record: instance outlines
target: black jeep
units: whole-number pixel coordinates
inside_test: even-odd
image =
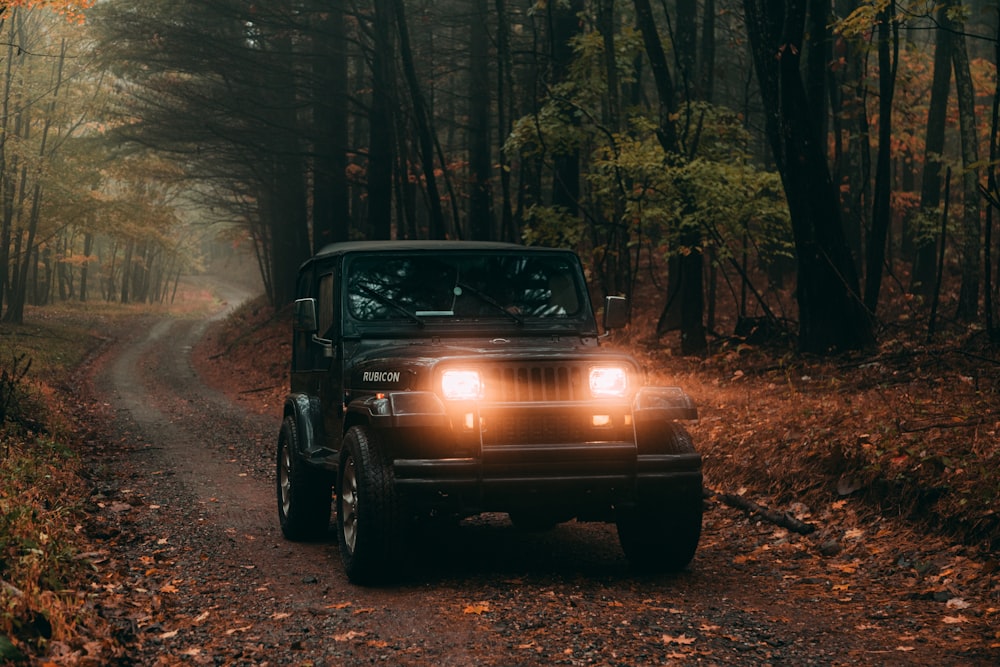
[[[373,583],[392,575],[401,553],[401,538],[417,519],[427,516],[465,517],[484,512],[507,512],[514,524],[537,529],[572,519],[615,522],[624,552],[634,565],[659,570],[683,569],[693,557],[700,536],[702,513],[701,459],[679,419],[696,419],[696,408],[681,388],[645,386],[645,370],[630,356],[603,348],[578,257],[571,252],[495,242],[347,242],[329,246],[301,266],[295,302],[291,381],[277,447],[277,502],[281,528],[287,539],[313,539],[328,531],[333,496],[343,564],[352,583]],[[626,316],[625,299],[609,296],[604,302],[604,330],[622,326]]]

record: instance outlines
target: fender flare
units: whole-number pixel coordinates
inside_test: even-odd
[[[302,393],[287,395],[284,404],[283,413],[285,417],[292,417],[295,421],[298,438],[298,449],[300,454],[308,459],[331,452],[323,444],[325,440],[321,407],[318,398]]]
[[[647,386],[639,389],[633,401],[633,411],[636,421],[653,421],[694,420],[698,418],[697,408],[693,400],[679,387],[655,387]]]
[[[697,457],[700,466],[700,456],[695,455],[695,449],[686,430],[675,422],[681,420],[697,420],[697,409],[692,399],[679,387],[642,387],[633,401],[633,414],[637,448],[640,455]]]

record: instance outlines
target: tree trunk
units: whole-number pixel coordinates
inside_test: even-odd
[[[511,132],[511,124],[514,114],[511,84],[512,61],[510,39],[509,17],[506,6],[506,0],[495,0],[497,23],[496,49],[497,85],[497,122],[499,141],[501,148],[499,156],[499,171],[501,187],[501,203],[500,240],[513,241],[518,239],[520,235],[514,224],[510,177],[509,159],[502,145]]]
[[[832,58],[830,25],[832,21],[831,0],[811,0],[809,7],[809,37],[806,58],[806,88],[811,111],[816,121],[817,140],[825,145],[827,134],[828,116],[827,95],[829,75],[829,65]]]
[[[2,189],[2,207],[0,207],[0,311],[2,311],[9,286],[10,262],[10,246],[12,238],[14,185],[11,174],[16,173],[16,156],[9,164],[7,142],[10,131],[11,87],[13,80],[12,66],[15,52],[15,40],[12,35],[8,40],[4,77],[3,96],[0,106],[0,185]],[[0,19],[0,28],[6,24],[6,20]],[[10,11],[16,17],[17,7]]]
[[[699,91],[699,97],[707,102],[714,102],[714,88],[716,60],[715,56],[716,52],[715,28],[716,22],[716,8],[715,0],[705,0],[702,24],[702,37],[701,41],[698,67],[699,75],[697,79],[700,85]]]
[[[127,304],[131,302],[130,295],[130,288],[131,284],[130,275],[132,268],[135,242],[130,238],[126,244],[125,256],[124,256],[120,271],[121,287],[119,302],[122,304]]]
[[[838,70],[839,76],[833,73],[829,75],[831,111],[830,119],[834,152],[834,172],[835,182],[846,188],[840,203],[845,235],[853,256],[860,262],[864,256],[864,232],[870,209],[870,131],[866,109],[869,80],[866,73],[868,44],[838,36],[834,45],[834,57],[845,65]],[[838,4],[838,10],[845,16],[857,9],[858,0],[847,0],[843,8]]]
[[[876,313],[881,284],[882,270],[886,257],[886,247],[891,218],[891,170],[892,110],[898,55],[898,24],[895,18],[895,1],[891,0],[877,16],[878,30],[879,85],[879,148],[876,165],[874,199],[871,234],[868,240],[865,282],[865,305],[869,312]]]
[[[328,243],[348,240],[350,224],[348,190],[346,173],[347,161],[348,106],[347,85],[347,45],[345,23],[344,0],[327,0],[316,5],[315,12],[319,17],[313,35],[314,133],[316,137],[312,193],[313,205],[313,250],[317,251]]]
[[[839,213],[839,198],[830,176],[823,147],[814,142],[817,134],[799,69],[805,19],[804,0],[787,0],[783,5],[763,0],[743,0],[753,58],[766,114],[766,129],[788,202],[798,260],[799,347],[803,352],[826,353],[832,350],[860,349],[874,343],[871,319],[860,301],[856,268],[848,248]]]
[[[39,222],[42,192],[41,183],[41,168],[38,167],[32,192],[31,207],[28,220],[27,239],[24,247],[23,258],[8,308],[4,316],[4,321],[14,323],[23,323],[23,313],[27,298],[28,276]],[[60,50],[60,55],[54,66],[52,97],[46,108],[39,145],[38,156],[43,162],[46,157],[48,139],[62,83],[66,49],[66,42],[62,40]],[[27,179],[25,174],[21,179]]]
[[[697,227],[687,227],[679,232],[679,246],[672,249],[677,255],[670,260],[666,303],[657,324],[657,334],[664,333],[676,323],[681,330],[681,353],[686,354],[701,354],[707,347],[704,317],[703,274],[704,262],[700,232]],[[638,25],[654,77],[659,103],[659,115],[658,138],[668,161],[682,160],[675,122],[677,105],[673,81],[665,57],[650,4],[647,0],[634,0]]]
[[[493,229],[492,196],[492,167],[490,121],[491,98],[490,89],[489,35],[487,29],[489,17],[489,0],[473,0],[472,4],[470,32],[470,86],[469,109],[469,169],[470,173],[469,194],[469,228],[471,238],[475,240],[492,240],[495,236]]]
[[[434,142],[432,122],[416,72],[411,51],[408,27],[403,0],[393,0],[396,25],[400,43],[400,55],[404,76],[409,87],[417,133],[421,164],[426,187],[430,218],[429,235],[433,239],[455,238],[457,230],[449,230],[446,225],[437,183],[437,177],[434,170]]]
[[[987,179],[987,193],[988,205],[986,213],[986,223],[984,233],[984,283],[985,305],[985,322],[989,339],[995,342],[1000,340],[994,319],[995,310],[994,306],[996,297],[994,289],[993,252],[993,227],[994,215],[1000,207],[1000,186],[997,179],[998,163],[1000,156],[1000,40],[994,40],[994,67],[995,83],[989,137],[989,150],[990,162]],[[996,34],[1000,36],[1000,13],[998,13]]]
[[[978,160],[979,156],[975,111],[975,93],[962,23],[957,23],[952,54],[958,100],[963,168],[962,262],[962,277],[956,318],[970,322],[977,316],[981,278],[981,234]],[[956,0],[956,6],[961,5],[960,0]]]
[[[611,220],[601,219],[600,224],[606,228],[601,276],[605,294],[622,295],[628,298],[632,295],[633,269],[631,259],[630,244],[632,233],[631,225],[625,218],[625,185],[618,176],[616,192],[610,198]],[[597,10],[597,27],[603,40],[604,68],[607,92],[603,112],[605,126],[613,136],[621,130],[622,118],[617,61],[615,0],[599,0]],[[609,207],[601,206],[602,210]]]
[[[393,168],[395,161],[394,104],[395,93],[394,78],[395,43],[392,37],[393,0],[374,0],[374,42],[372,58],[372,99],[369,119],[368,192],[367,201],[369,234],[372,239],[388,240],[392,235],[392,216]]]
[[[697,0],[676,0],[676,25],[671,37],[675,48],[674,56],[678,71],[677,73],[682,89],[682,97],[689,99],[701,99],[700,87],[699,82],[695,81],[697,49],[697,14],[698,4]]]
[[[81,266],[80,275],[79,298],[80,302],[86,302],[88,298],[88,282],[90,259],[90,254],[92,250],[93,242],[93,235],[89,232],[84,232],[84,247],[83,252],[85,258]]]
[[[264,105],[272,128],[282,128],[270,135],[270,142],[265,153],[269,160],[267,174],[264,220],[269,227],[272,257],[272,305],[279,309],[295,299],[295,284],[299,266],[310,256],[306,177],[306,167],[300,146],[299,119],[297,105],[301,91],[297,81],[283,79],[287,74],[276,68],[262,69]],[[268,42],[271,51],[280,55],[294,52],[291,37],[286,31],[277,31]]]
[[[658,140],[668,157],[676,155],[679,151],[675,118],[677,107],[673,79],[670,73],[649,0],[634,0],[637,24],[641,32],[646,53],[654,79],[659,106],[659,120],[657,132]]]
[[[582,8],[582,0],[570,0],[564,3],[549,3],[547,7],[549,23],[550,73],[552,84],[564,81],[568,75],[573,57],[571,40],[581,31],[580,21],[578,15]],[[576,217],[579,213],[580,187],[580,154],[577,148],[563,150],[553,155],[553,164],[552,205],[565,211],[569,217]]]
[[[945,4],[938,8],[934,66],[929,103],[921,191],[919,228],[914,231],[916,249],[910,291],[930,298],[934,287],[937,250],[935,239],[942,189],[942,169],[951,74],[951,61],[954,42]]]

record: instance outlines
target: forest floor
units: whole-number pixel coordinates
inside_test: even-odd
[[[869,355],[811,358],[730,341],[705,358],[687,358],[637,332],[615,342],[640,358],[655,383],[681,385],[699,405],[699,419],[688,426],[705,460],[707,499],[702,543],[690,569],[678,575],[653,576],[630,571],[610,526],[572,522],[545,533],[518,532],[504,516],[487,515],[413,544],[413,576],[395,586],[355,588],[342,573],[334,534],[316,543],[286,543],[277,527],[273,473],[274,442],[287,380],[289,313],[275,314],[258,299],[231,309],[244,296],[236,288],[212,316],[138,313],[106,323],[99,352],[83,361],[67,388],[85,468],[78,500],[87,514],[78,527],[92,574],[86,607],[99,617],[92,630],[53,630],[37,664],[503,665],[864,664],[985,665],[1000,664],[1000,573],[998,567],[1000,376],[997,353],[976,338],[929,346],[897,336]],[[215,279],[211,289],[232,289]]]

